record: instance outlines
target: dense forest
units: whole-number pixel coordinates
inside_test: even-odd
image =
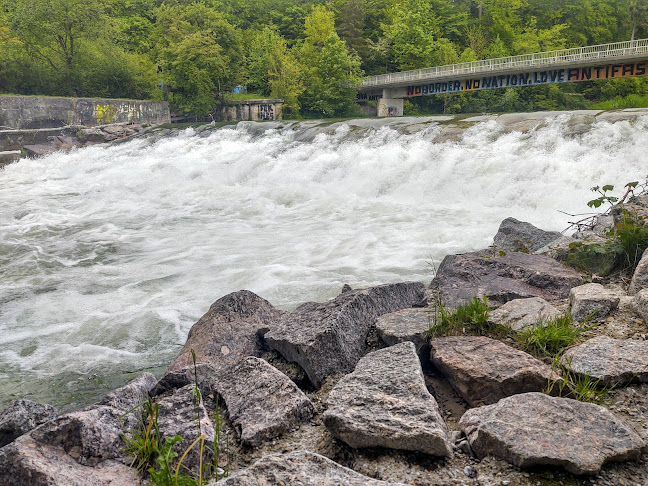
[[[161,99],[168,97],[175,112],[204,116],[231,96],[233,86],[244,85],[255,95],[284,98],[287,115],[311,117],[356,115],[355,89],[363,76],[473,60],[648,37],[648,0],[88,0],[0,0],[0,93],[73,96]],[[408,113],[545,110],[648,105],[648,77],[508,89],[422,97],[405,104]]]

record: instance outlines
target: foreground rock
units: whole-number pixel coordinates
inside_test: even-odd
[[[320,455],[306,451],[300,451],[287,454],[277,454],[266,456],[261,459],[248,468],[240,471],[225,479],[215,482],[209,483],[209,486],[269,486],[273,485],[308,486],[405,486],[404,484],[388,482],[372,479],[342,466]]]
[[[279,352],[288,360],[296,362],[305,370],[313,384],[318,387],[327,376],[338,373],[350,373],[364,352],[366,337],[370,327],[379,316],[415,305],[425,298],[424,286],[417,282],[384,285],[362,290],[350,290],[325,303],[308,303],[301,306],[281,321],[279,325],[264,336],[268,345]]]
[[[207,313],[192,326],[185,345],[179,355],[169,367],[155,394],[175,386],[184,386],[194,381],[193,357],[191,351],[195,351],[197,363],[208,366],[210,374],[215,374],[249,356],[261,356],[263,334],[274,327],[287,313],[274,308],[268,301],[247,290],[242,290],[227,295],[214,302]]]
[[[472,409],[466,412],[461,419],[459,425],[466,435],[473,451],[481,458],[490,455],[495,455],[519,467],[529,467],[538,465],[559,466],[574,474],[596,474],[604,463],[611,461],[622,461],[639,458],[644,443],[631,427],[604,407],[565,398],[551,397],[541,393],[527,393],[506,398],[493,405]]]
[[[50,405],[37,403],[29,400],[20,399],[13,402],[0,413],[0,448],[41,424],[55,418],[58,414],[58,410]]]
[[[124,445],[120,435],[129,432],[133,425],[139,423],[138,398],[148,393],[156,381],[152,374],[145,373],[126,386],[111,393],[105,400],[113,405],[97,405],[84,410],[66,414],[49,421],[20,437],[0,450],[0,484],[6,485],[63,486],[140,484],[140,478],[136,471],[120,462],[124,455]]]
[[[641,289],[648,289],[648,249],[646,249],[643,254],[640,261],[637,266],[633,275],[628,291],[629,295],[634,295],[638,293]]]
[[[560,312],[553,306],[545,300],[539,297],[533,297],[525,299],[516,299],[508,302],[497,309],[489,313],[489,322],[509,327],[516,331],[521,331],[529,327],[540,325],[546,321],[560,316]]]
[[[448,432],[436,402],[426,388],[419,360],[413,343],[405,342],[369,354],[360,360],[354,372],[342,378],[330,393],[327,401],[328,409],[323,416],[324,422],[334,436],[354,448],[380,447],[422,452],[437,456],[452,456],[452,447],[448,438]]]
[[[257,446],[268,440],[295,429],[302,423],[310,419],[315,413],[315,408],[306,396],[289,378],[262,359],[254,357],[249,357],[224,372],[211,386],[225,401],[230,421],[241,433],[240,439],[246,445]]]
[[[418,352],[427,345],[427,334],[432,324],[433,315],[429,308],[409,308],[380,316],[377,320],[375,325],[378,334],[385,344],[389,346],[408,341],[413,342]]]
[[[495,252],[484,250],[476,252],[446,256],[440,266],[430,288],[438,289],[445,304],[452,307],[469,301],[475,297],[486,297],[495,303],[502,304],[515,299],[541,297],[547,301],[567,297],[571,288],[582,284],[582,275],[574,270],[546,256],[528,254],[520,252],[511,252],[501,256]]]
[[[645,323],[648,323],[648,289],[642,289],[635,295],[632,301],[632,308],[641,316]]]
[[[552,371],[550,367],[526,353],[506,345],[502,342],[485,337],[462,336],[432,339],[430,343],[432,364],[443,373],[460,396],[472,407],[493,404],[503,398],[516,394],[543,390],[550,379],[560,379]]]
[[[562,364],[575,373],[600,380],[601,385],[612,386],[618,386],[628,384],[632,382],[648,382],[648,341],[625,339],[614,339],[607,336],[598,336],[566,351],[561,360]]]
[[[510,251],[520,251],[533,252],[556,240],[563,235],[558,232],[551,232],[540,229],[529,223],[520,221],[514,218],[506,218],[500,225],[497,233],[494,238],[494,244],[498,247]]]
[[[621,298],[615,293],[596,283],[589,283],[571,289],[569,296],[572,316],[576,321],[581,322],[591,316],[591,318],[598,319],[605,317],[613,310],[617,308]]]

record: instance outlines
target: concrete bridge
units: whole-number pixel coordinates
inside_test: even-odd
[[[365,78],[359,91],[357,102],[378,101],[378,116],[402,116],[404,99],[420,96],[513,87],[641,76],[648,75],[648,39],[639,40],[522,55],[477,61],[374,76]]]

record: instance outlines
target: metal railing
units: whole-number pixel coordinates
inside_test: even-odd
[[[549,65],[557,65],[564,63],[584,62],[623,57],[632,57],[648,53],[648,39],[639,40],[567,49],[469,62],[373,76],[364,79],[362,87],[386,86],[414,81],[431,80],[436,78],[469,74],[473,74]]]

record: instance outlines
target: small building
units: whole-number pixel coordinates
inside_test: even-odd
[[[247,93],[247,88],[246,86],[238,85],[237,86],[233,88],[232,92],[235,94],[240,94]]]
[[[250,100],[230,101],[222,110],[220,119],[223,121],[269,121],[282,119],[282,109],[283,99],[252,99]]]

